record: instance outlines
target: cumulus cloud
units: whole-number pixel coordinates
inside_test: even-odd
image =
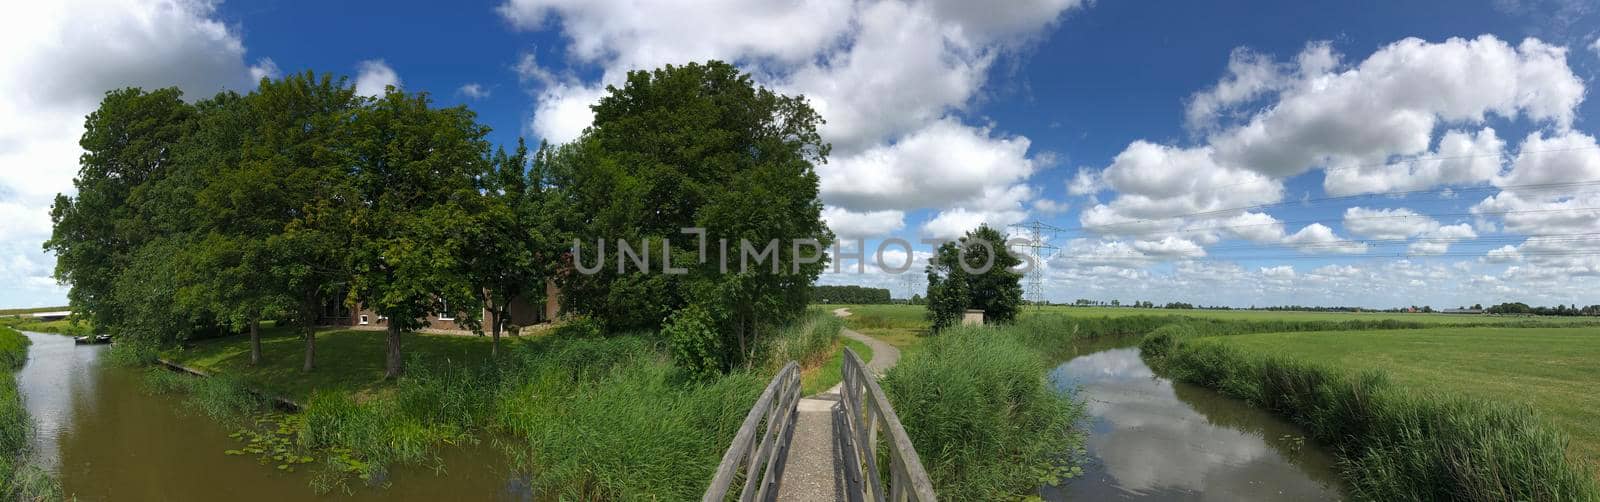
[[[249,90],[259,78],[274,76],[280,71],[270,59],[261,59],[254,65],[246,64],[246,49],[237,32],[215,17],[215,4],[199,1],[68,0],[49,2],[27,2],[9,6],[0,23],[0,75],[0,165],[13,166],[0,170],[0,239],[8,263],[0,269],[0,280],[16,286],[0,294],[0,304],[61,304],[65,292],[48,277],[55,261],[39,249],[49,230],[48,210],[56,192],[72,192],[71,180],[76,173],[84,115],[93,110],[107,90],[132,86],[150,88],[177,86],[192,100],[226,89]]]
[[[1320,223],[1313,223],[1282,239],[1283,243],[1294,247],[1306,253],[1358,254],[1365,253],[1367,249],[1367,244],[1348,240],[1339,236],[1330,228]]]
[[[1600,232],[1600,211],[1590,209],[1600,207],[1600,194],[1581,182],[1600,180],[1600,147],[1592,136],[1574,131],[1570,131],[1546,137],[1544,132],[1531,133],[1522,143],[1509,171],[1492,182],[1503,190],[1474,205],[1471,209],[1474,213],[1501,221],[1507,232],[1533,235],[1587,233]]]
[[[834,233],[842,239],[875,238],[885,237],[904,228],[904,212],[895,210],[856,212],[836,207],[826,207],[821,216]]]
[[[1025,184],[1039,163],[1028,153],[1029,139],[1000,133],[989,125],[969,125],[956,118],[978,95],[996,58],[1042,33],[1067,11],[1080,5],[1080,0],[1030,0],[999,9],[958,1],[903,2],[898,0],[854,1],[849,0],[665,2],[508,0],[498,10],[513,26],[527,31],[558,27],[569,41],[567,60],[601,70],[597,80],[561,78],[526,54],[515,68],[537,96],[529,131],[555,143],[576,138],[593,120],[589,106],[603,96],[605,85],[620,84],[627,71],[711,59],[731,61],[753,74],[762,84],[788,94],[804,94],[825,120],[822,137],[834,146],[832,162],[818,167],[824,201],[831,207],[860,214],[929,209],[940,211],[923,230],[944,235],[977,221],[998,224],[1022,220],[1036,191]]]
[[[1393,155],[1415,155],[1427,151],[1434,129],[1442,123],[1480,124],[1490,115],[1511,118],[1522,116],[1563,128],[1569,126],[1584,95],[1584,85],[1566,64],[1566,49],[1529,38],[1515,47],[1489,34],[1473,39],[1452,38],[1436,44],[1412,37],[1387,45],[1356,65],[1315,74],[1303,74],[1298,81],[1288,84],[1275,102],[1242,124],[1209,138],[1221,161],[1274,176],[1292,176],[1323,164],[1345,162],[1377,163]]]
[[[1381,209],[1370,209],[1362,207],[1352,207],[1345,210],[1343,226],[1346,230],[1357,236],[1375,239],[1392,240],[1409,238],[1438,228],[1440,223],[1428,216],[1419,214],[1407,208]]]
[[[358,72],[355,82],[355,89],[357,94],[372,97],[381,97],[386,91],[387,87],[392,86],[397,88],[401,87],[401,81],[397,73],[382,59],[361,61],[358,65]]]

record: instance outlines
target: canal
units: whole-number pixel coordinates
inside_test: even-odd
[[[33,455],[36,462],[57,475],[65,493],[81,500],[228,500],[232,502],[301,500],[315,497],[309,483],[317,464],[306,464],[297,472],[279,472],[249,456],[227,456],[224,451],[241,447],[226,427],[187,407],[180,397],[144,393],[141,370],[117,367],[102,360],[107,345],[77,346],[69,336],[25,332],[32,343],[27,364],[17,373],[18,387],[37,426]],[[392,469],[384,487],[367,487],[352,479],[352,493],[335,492],[322,498],[345,500],[426,501],[449,500],[531,500],[524,483],[507,471],[503,455],[487,444],[442,450],[438,467],[405,467]]]
[[[1303,431],[1267,413],[1210,390],[1161,378],[1142,360],[1135,336],[1082,342],[1049,376],[1061,392],[1073,392],[1087,404],[1088,433],[1083,475],[1056,487],[1047,487],[1042,494],[1048,500],[1250,501],[1254,500],[1293,501],[1340,500],[1341,494],[1333,457],[1304,438]]]

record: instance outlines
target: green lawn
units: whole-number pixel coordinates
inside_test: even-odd
[[[248,337],[240,335],[199,341],[187,348],[170,349],[162,353],[163,357],[187,366],[210,372],[223,372],[241,376],[256,389],[303,403],[315,389],[338,389],[362,394],[384,389],[390,384],[384,381],[386,339],[383,331],[351,330],[322,331],[317,333],[316,370],[308,374],[300,371],[303,359],[304,341],[285,328],[264,328],[262,334],[263,365],[251,367]],[[490,356],[490,340],[486,337],[408,333],[402,336],[402,347],[408,356],[465,361],[483,360]],[[524,338],[501,338],[504,344],[522,343]]]
[[[1600,328],[1435,328],[1420,330],[1282,333],[1214,337],[1196,340],[1200,343],[1223,343],[1258,351],[1355,369],[1380,369],[1386,371],[1395,383],[1422,392],[1472,396],[1530,405],[1572,436],[1572,452],[1578,459],[1600,467],[1600,386]]]

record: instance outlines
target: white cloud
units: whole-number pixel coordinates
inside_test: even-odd
[[[62,304],[65,294],[49,277],[54,260],[39,247],[49,234],[48,211],[56,193],[73,191],[71,180],[76,174],[84,116],[96,107],[106,91],[126,87],[158,88],[177,85],[190,100],[206,97],[224,89],[249,90],[257,79],[278,73],[276,64],[264,57],[253,66],[246,64],[243,40],[225,23],[216,19],[214,3],[197,1],[72,0],[47,2],[25,2],[11,5],[0,19],[0,93],[0,166],[0,203],[0,242],[7,243],[0,251],[11,264],[0,268],[0,282],[16,285],[0,295],[0,304]]]
[[[935,217],[923,225],[921,234],[925,237],[943,239],[955,239],[984,223],[1003,232],[1008,225],[1022,222],[1027,216],[1025,212],[1018,210],[999,210],[995,211],[975,210],[964,208],[957,208],[939,212]]]
[[[1190,240],[1171,236],[1166,236],[1159,240],[1139,240],[1134,242],[1134,248],[1146,255],[1163,258],[1189,258],[1205,256],[1206,252],[1201,246]]]
[[[1222,221],[1221,227],[1234,236],[1259,243],[1270,243],[1282,241],[1286,234],[1284,224],[1276,218],[1268,214],[1260,212],[1246,212]]]
[[[250,67],[249,72],[252,82],[259,82],[262,78],[275,79],[282,77],[282,72],[275,62],[270,58],[261,58],[256,65]]]
[[[1085,167],[1081,167],[1073,178],[1068,183],[1068,190],[1069,194],[1079,196],[1093,195],[1105,188],[1098,172],[1090,168]]]
[[[1270,279],[1287,280],[1291,280],[1295,278],[1296,274],[1293,266],[1287,265],[1267,267],[1260,267],[1260,273],[1265,277]]]
[[[1130,222],[1276,202],[1282,197],[1282,183],[1254,172],[1218,163],[1209,147],[1185,148],[1161,145],[1140,140],[1134,142],[1121,152],[1100,175],[1101,180],[1118,194],[1110,202],[1093,206],[1079,215],[1082,224],[1098,232],[1114,234],[1131,231]]]
[[[1045,215],[1055,215],[1063,213],[1070,209],[1069,203],[1043,198],[1033,200],[1032,207],[1033,211]]]
[[[1389,240],[1404,239],[1422,234],[1439,227],[1439,223],[1432,218],[1405,208],[1385,209],[1369,209],[1361,207],[1352,207],[1345,210],[1343,227],[1354,235],[1367,238]]]
[[[1038,164],[1028,153],[1029,139],[997,133],[992,126],[965,125],[953,114],[966,108],[985,83],[992,62],[1055,23],[1062,13],[1079,5],[1079,0],[1038,0],[1014,4],[1003,10],[959,1],[904,2],[899,0],[695,1],[648,2],[553,0],[508,0],[498,11],[516,27],[529,30],[559,28],[570,42],[566,49],[571,61],[601,69],[597,80],[561,78],[526,54],[515,67],[527,86],[539,88],[529,131],[556,143],[576,138],[594,119],[589,107],[604,94],[604,86],[620,84],[627,71],[711,59],[729,60],[754,75],[757,81],[785,94],[803,94],[826,121],[820,132],[834,147],[831,163],[819,166],[825,203],[855,212],[930,209],[945,211],[929,223],[940,233],[969,222],[1020,220],[1037,191],[1025,185]]]
[[[1366,244],[1345,239],[1336,235],[1331,228],[1319,223],[1313,223],[1304,227],[1295,233],[1284,238],[1283,243],[1297,248],[1306,253],[1362,254],[1368,249]]]
[[[402,84],[398,74],[382,59],[361,61],[358,65],[358,72],[355,82],[355,89],[357,94],[372,97],[381,97],[385,92],[388,86],[399,88]]]
[[[885,237],[904,228],[904,212],[895,210],[856,212],[841,208],[829,206],[824,208],[822,217],[832,231],[841,239],[874,238]]]
[[[1509,245],[1505,245],[1487,252],[1483,260],[1490,263],[1503,263],[1517,261],[1521,259],[1520,253],[1516,246]]]
[[[1448,131],[1442,137],[1436,150],[1418,155],[1406,160],[1387,164],[1363,164],[1352,158],[1341,159],[1327,169],[1323,188],[1329,195],[1338,196],[1365,193],[1420,190],[1437,186],[1489,182],[1501,170],[1504,142],[1498,138],[1494,129],[1486,127],[1473,134],[1457,130]]]
[[[1547,137],[1541,131],[1530,134],[1522,143],[1506,175],[1495,177],[1494,184],[1503,188],[1500,192],[1483,200],[1472,207],[1474,213],[1503,222],[1505,231],[1522,234],[1563,234],[1600,232],[1600,211],[1588,209],[1600,207],[1600,195],[1589,185],[1562,185],[1572,183],[1600,180],[1600,147],[1592,136],[1572,131]]]
[[[994,137],[989,130],[965,126],[954,120],[947,119],[938,121],[892,144],[878,147],[817,166],[821,182],[822,197],[827,203],[865,210],[878,210],[892,208],[948,207],[968,201],[980,202],[988,195],[1005,195],[1004,190],[1023,182],[1034,172],[1033,162],[1027,155],[1029,139]],[[1000,192],[986,195],[992,189]]]
[[[480,84],[476,83],[468,83],[458,87],[458,93],[466,97],[473,99],[482,99],[491,96],[491,91]]]
[[[1515,47],[1489,34],[1471,40],[1454,38],[1435,44],[1411,37],[1383,47],[1363,61],[1349,68],[1331,68],[1327,73],[1304,73],[1280,93],[1277,100],[1242,124],[1209,138],[1221,161],[1275,176],[1295,175],[1325,163],[1378,163],[1393,155],[1415,155],[1427,151],[1434,128],[1443,123],[1480,124],[1490,115],[1511,118],[1522,116],[1564,128],[1570,124],[1584,95],[1584,84],[1566,64],[1566,49],[1529,38]]]
[[[1588,46],[1588,49],[1592,52],[1597,56],[1600,56],[1600,37],[1596,37]]]

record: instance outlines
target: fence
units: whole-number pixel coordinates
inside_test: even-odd
[[[855,352],[846,347],[842,369],[842,384],[843,428],[836,428],[836,434],[843,434],[845,471],[853,500],[858,496],[866,500],[899,502],[908,501],[931,502],[937,500],[932,485],[909,438],[875,378]],[[888,434],[889,474],[887,481],[881,474],[878,453],[878,436],[880,427]]]
[[[776,464],[783,455],[792,436],[790,429],[795,419],[801,390],[800,371],[796,362],[791,361],[774,377],[750,411],[720,463],[712,481],[703,498],[703,502],[721,502],[727,499],[734,482],[742,475],[744,483],[737,500],[746,501],[759,500],[763,501],[775,499],[780,468]]]

